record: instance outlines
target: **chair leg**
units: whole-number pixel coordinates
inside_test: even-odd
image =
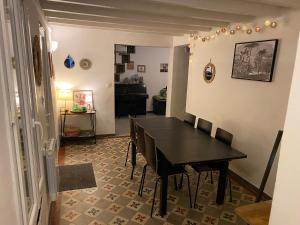
[[[176,175],[174,175],[174,188],[177,192],[178,188]]]
[[[179,185],[179,189],[182,189],[183,185],[183,174],[181,174],[180,184]]]
[[[230,197],[230,202],[232,202],[232,191],[231,180],[229,176],[228,178],[229,183]]]
[[[210,171],[211,180],[211,184],[213,184],[213,171]]]
[[[160,179],[161,178],[157,178],[156,180],[154,192],[153,197],[151,210],[150,215],[151,219],[152,218],[153,212],[155,201],[156,194],[158,182]]]
[[[128,143],[127,155],[126,153],[125,167],[126,167],[128,159],[130,149],[131,141]]]
[[[142,187],[145,174],[145,170],[146,164],[143,168],[141,179],[139,187],[138,195],[142,196],[141,195],[141,191]]]
[[[192,203],[191,194],[190,181],[189,176],[186,172],[185,174],[187,178],[188,188],[189,196],[190,206],[192,209]]]
[[[196,190],[195,194],[194,205],[194,209],[196,207],[196,203],[198,191],[199,185],[200,180],[201,172],[199,172],[198,177]]]
[[[130,178],[132,181],[133,177],[135,166],[132,167],[131,178]]]
[[[145,165],[144,174],[142,182],[142,184],[140,192],[140,196],[142,196],[143,192],[144,184],[146,176],[147,165]]]

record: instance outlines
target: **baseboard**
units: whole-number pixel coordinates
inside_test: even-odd
[[[110,134],[104,134],[102,135],[96,135],[96,139],[110,138],[121,137],[127,137],[130,135],[128,134],[129,135],[124,135]]]
[[[257,187],[246,180],[231,170],[229,169],[228,173],[230,177],[246,189],[253,193],[253,194],[257,195],[258,191],[258,189]],[[263,192],[262,199],[263,200],[270,200],[272,199],[268,194],[264,193]]]

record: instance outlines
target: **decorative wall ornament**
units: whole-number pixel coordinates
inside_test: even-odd
[[[144,65],[137,65],[137,72],[145,73],[146,71],[146,66]]]
[[[204,67],[203,74],[204,79],[207,83],[211,83],[214,79],[216,74],[216,70],[215,65],[211,63],[211,59],[210,62]]]
[[[127,70],[134,70],[134,61],[129,61],[131,62],[127,63]]]
[[[87,59],[88,58],[84,58],[80,60],[80,67],[85,70],[87,70],[91,68],[92,67],[92,63],[91,60]]]
[[[273,40],[269,40],[252,42],[239,43],[235,44],[234,58],[233,63],[232,74],[232,78],[241,79],[260,81],[271,82],[272,78],[275,61],[278,42],[278,38]]]
[[[64,62],[65,67],[69,69],[71,69],[75,66],[75,62],[73,58],[72,59],[71,55],[68,55]]]
[[[168,72],[168,63],[161,63],[160,66],[160,72]]]
[[[38,86],[40,86],[42,82],[42,61],[41,54],[40,39],[38,35],[35,35],[33,39],[33,44],[32,48],[33,54],[33,62],[35,78],[35,81]]]

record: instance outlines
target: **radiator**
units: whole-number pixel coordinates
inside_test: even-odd
[[[56,141],[55,139],[50,139],[48,143],[47,148],[45,154],[46,159],[47,177],[48,188],[49,192],[50,200],[52,201],[56,201],[58,189],[58,154],[57,150]]]

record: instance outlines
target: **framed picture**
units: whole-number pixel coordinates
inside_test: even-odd
[[[133,70],[134,68],[134,62],[133,61],[129,61],[131,62],[127,63],[127,70]]]
[[[137,72],[145,73],[146,71],[146,66],[144,65],[137,65]]]
[[[161,63],[160,66],[160,72],[168,72],[168,63]]]
[[[230,77],[237,79],[242,79],[258,81],[271,82],[273,73],[276,55],[278,43],[278,38],[273,40],[269,40],[250,42],[240,43],[236,43],[235,46],[234,57],[233,61],[232,76]]]
[[[91,90],[77,90],[73,91],[73,103],[74,105],[78,105],[80,107],[86,107],[88,111],[89,110],[93,110],[94,109],[93,102],[93,91]]]

